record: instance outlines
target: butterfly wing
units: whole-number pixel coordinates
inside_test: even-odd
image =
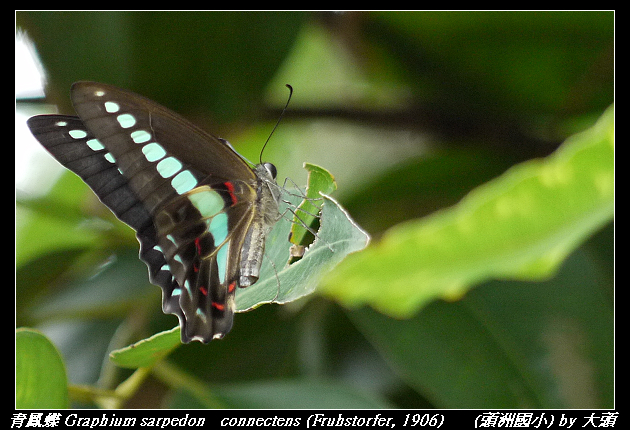
[[[206,342],[226,334],[232,325],[234,306],[234,291],[238,284],[240,268],[240,251],[253,217],[256,195],[256,176],[246,162],[223,141],[206,133],[173,112],[146,98],[112,86],[89,82],[79,82],[72,86],[72,100],[79,117],[48,115],[33,117],[27,122],[36,138],[65,166],[80,176],[117,217],[135,229],[141,246],[140,257],[148,265],[151,282],[163,289],[163,311],[178,316],[182,330],[182,341],[198,340]]]

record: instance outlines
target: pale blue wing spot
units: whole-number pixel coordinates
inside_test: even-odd
[[[133,127],[136,123],[136,119],[130,114],[122,114],[117,116],[117,120],[122,128],[128,128]]]
[[[184,286],[187,291],[189,295],[192,295],[192,291],[190,285],[190,283],[188,279],[186,279],[184,283]]]
[[[180,288],[176,288],[172,290],[171,295],[172,296],[179,296],[181,294],[181,290]]]
[[[152,248],[155,250],[161,253],[163,253],[163,252],[160,246],[158,245],[156,245]]]
[[[208,231],[213,235],[215,246],[219,246],[227,238],[228,232],[228,218],[226,213],[219,213],[211,219],[209,221]],[[221,246],[217,252],[217,263],[219,278],[222,284],[226,281],[226,272],[229,246],[229,242],[228,242]]]
[[[69,124],[65,121],[58,121],[55,125],[60,127],[64,127],[68,125]]]
[[[211,219],[209,224],[208,231],[213,235],[215,244],[217,246],[227,238],[228,232],[228,218],[226,213],[219,213]]]
[[[181,264],[184,264],[180,256],[178,255],[180,254],[175,254],[173,258],[176,261]]]
[[[228,242],[218,250],[216,260],[217,261],[218,275],[219,279],[222,284],[226,282],[226,272],[227,262],[228,256],[229,242]],[[215,241],[215,244],[220,242]]]
[[[107,161],[113,164],[115,164],[115,160],[112,154],[110,153],[106,153],[104,156]]]
[[[210,218],[221,212],[224,208],[224,200],[219,194],[213,191],[205,191],[203,192],[191,193],[188,197],[191,202],[204,218]]]
[[[96,139],[91,139],[86,142],[86,143],[90,149],[91,149],[95,151],[101,150],[106,148]]]
[[[197,186],[197,181],[193,174],[189,170],[184,170],[178,174],[172,179],[171,184],[175,190],[180,195],[187,192],[191,190]]]
[[[147,142],[152,139],[151,138],[151,134],[144,130],[137,130],[133,132],[132,132],[130,136],[135,143],[139,144]]]
[[[158,173],[164,178],[168,178],[174,176],[182,168],[182,164],[176,159],[172,157],[168,157],[160,161],[157,166]]]
[[[160,271],[166,271],[170,272],[170,267],[168,264],[168,263],[161,266]]]
[[[96,90],[94,93],[95,96],[97,97],[101,97],[105,95],[105,91],[103,90]]]
[[[205,324],[207,321],[207,320],[206,316],[201,309],[198,308],[196,311],[197,316],[201,318]]]
[[[74,130],[70,130],[69,133],[70,136],[75,139],[82,139],[86,137],[88,135],[87,134],[84,130],[76,129]]]
[[[120,110],[120,106],[116,103],[114,102],[105,102],[104,104],[105,110],[109,113],[115,113],[119,111]]]
[[[153,142],[145,145],[142,147],[142,151],[148,161],[151,162],[157,161],[163,158],[166,154],[166,152],[162,146],[157,143]]]

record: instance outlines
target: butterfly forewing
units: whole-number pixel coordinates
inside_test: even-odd
[[[121,128],[130,132],[121,135],[134,136],[130,139],[147,139],[167,145],[169,154],[181,162],[209,175],[225,179],[232,178],[255,181],[256,177],[250,168],[237,153],[222,141],[207,133],[174,112],[142,96],[113,86],[91,82],[76,82],[71,89],[72,103],[78,115],[88,128],[100,139],[105,140],[110,137],[120,134]],[[170,144],[176,142],[175,146]]]
[[[254,257],[254,283],[257,278],[268,220],[277,214],[277,196],[262,193],[276,178],[261,178],[226,142],[206,133],[173,112],[146,98],[112,86],[89,82],[80,82],[73,85],[71,93],[72,100],[79,117],[47,115],[30,118],[28,124],[36,138],[66,167],[80,176],[117,217],[135,229],[141,245],[140,258],[149,266],[150,281],[163,289],[163,311],[178,315],[182,331],[182,341],[198,340],[205,342],[224,336],[232,326],[235,289],[239,287],[240,276],[243,266],[250,272],[252,263],[242,259]],[[253,249],[247,236],[256,238],[257,247]]]
[[[181,314],[178,297],[172,298],[171,293],[177,286],[169,273],[161,269],[167,263],[162,253],[156,250],[157,238],[151,215],[129,186],[127,179],[122,174],[108,151],[84,125],[80,119],[72,116],[52,115],[41,115],[30,118],[27,123],[33,134],[42,144],[60,163],[83,179],[99,198],[117,217],[135,230],[140,244],[140,257],[149,266],[149,276],[152,283],[161,287],[163,291],[163,310],[168,313]]]

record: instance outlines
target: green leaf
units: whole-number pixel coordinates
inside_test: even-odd
[[[409,317],[430,301],[438,297],[449,299],[459,298],[475,284],[490,279],[540,280],[551,276],[565,257],[584,240],[613,217],[614,199],[614,105],[607,110],[593,127],[568,139],[555,153],[544,159],[530,160],[512,168],[499,177],[473,190],[457,205],[428,217],[398,225],[387,232],[379,243],[362,253],[353,255],[323,282],[322,292],[347,306],[367,304],[384,313],[399,317]]]
[[[156,334],[148,338],[126,347],[110,352],[110,360],[119,367],[132,368],[147,367],[151,366],[167,355],[175,348],[181,344],[179,326],[172,329]]]
[[[62,358],[57,350],[47,337],[35,330],[20,327],[16,332],[16,408],[23,409],[41,409],[68,408],[68,392],[66,372]]]

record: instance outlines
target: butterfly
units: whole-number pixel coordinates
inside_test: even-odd
[[[62,165],[79,176],[118,218],[135,230],[140,246],[139,258],[147,264],[150,282],[162,288],[162,311],[178,316],[181,329],[181,340],[185,343],[195,340],[205,343],[226,335],[233,325],[236,289],[251,286],[258,280],[265,246],[265,237],[279,218],[280,188],[276,181],[277,172],[274,164],[261,162],[253,167],[225,140],[207,133],[172,111],[138,94],[106,84],[91,82],[75,82],[71,89],[71,99],[77,116],[41,115],[31,117],[27,123],[33,135]]]

